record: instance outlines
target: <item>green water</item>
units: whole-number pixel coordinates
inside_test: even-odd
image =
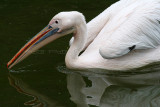
[[[91,20],[93,18],[105,9],[111,4],[118,0],[111,0],[113,1],[105,0],[37,0],[0,0],[0,68],[0,107],[68,107],[127,107],[160,107],[159,99],[160,95],[159,78],[160,77],[158,72],[142,74],[122,76],[117,77],[117,75],[108,76],[104,75],[97,75],[91,74],[83,75],[74,73],[69,71],[65,69],[64,59],[66,51],[68,48],[68,42],[71,37],[71,35],[60,39],[42,48],[26,59],[22,62],[15,66],[11,72],[6,68],[6,64],[25,43],[43,28],[45,27],[53,16],[59,12],[64,11],[70,11],[74,10],[82,12],[85,16],[87,21]],[[108,86],[112,84],[118,84],[116,85]],[[151,86],[143,86],[147,84]]]

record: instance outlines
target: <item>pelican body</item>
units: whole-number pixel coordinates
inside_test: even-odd
[[[68,34],[73,33],[73,36],[70,41],[70,47],[67,53],[65,58],[66,66],[71,69],[87,69],[94,68],[98,69],[115,70],[128,70],[141,67],[154,62],[160,61],[160,0],[120,0],[105,10],[100,14],[92,20],[86,24],[85,18],[83,14],[79,12],[75,11],[66,12],[62,12],[55,15],[46,27],[29,41],[8,63],[7,65],[10,69],[16,64],[21,61],[35,51],[47,44],[55,40]],[[84,52],[80,54],[83,50]]]

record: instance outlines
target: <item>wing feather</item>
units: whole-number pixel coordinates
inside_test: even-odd
[[[112,19],[109,20],[109,21],[104,27],[100,34],[99,34],[95,40],[95,44],[97,44],[100,40],[102,45],[99,48],[100,53],[103,58],[116,58],[124,55],[130,52],[129,47],[136,46],[135,49],[146,49],[155,48],[160,45],[160,0],[133,0],[136,1],[129,5],[127,3],[126,7],[119,11],[120,12],[113,11]],[[123,2],[127,0],[121,0],[122,4],[126,4]]]

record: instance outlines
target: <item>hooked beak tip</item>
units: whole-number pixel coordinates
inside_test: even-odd
[[[8,62],[7,64],[7,69],[10,69]]]
[[[59,37],[60,36],[51,36],[57,33],[59,29],[60,28],[56,28],[54,29],[50,26],[48,25],[35,36],[25,45],[21,48],[19,52],[7,63],[7,68],[10,69],[15,65],[21,61],[26,57],[28,56],[33,52],[40,48],[46,44]],[[52,39],[49,39],[47,38],[52,37]],[[46,41],[44,42],[41,41]]]

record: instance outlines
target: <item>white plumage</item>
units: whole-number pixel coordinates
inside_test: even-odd
[[[88,36],[86,45],[87,49],[85,51],[81,56],[82,60],[87,59],[83,62],[87,61],[91,61],[87,63],[89,63],[99,61],[98,57],[94,58],[100,53],[101,56],[106,59],[101,62],[100,65],[97,63],[94,64],[99,65],[99,68],[118,70],[125,69],[134,68],[142,66],[155,61],[159,60],[160,55],[156,58],[152,58],[157,56],[153,54],[158,54],[158,48],[160,44],[160,0],[121,0],[111,6],[87,24],[88,32]],[[135,51],[130,52],[129,48],[133,46],[135,46]],[[73,37],[72,40],[73,42]],[[127,54],[129,55],[124,55]]]
[[[147,0],[143,1],[137,0],[133,0],[136,2],[133,2],[129,5],[122,9],[115,15],[111,18],[102,30],[103,33],[97,36],[102,36],[103,34],[103,41],[108,41],[103,47],[102,45],[102,49],[100,48],[103,54],[107,55],[105,56],[110,56],[117,57],[121,56],[129,52],[130,51],[126,52],[128,49],[128,47],[133,47],[131,46],[136,45],[135,49],[141,49],[156,48],[160,43],[160,26],[159,22],[160,18],[160,1],[156,0]],[[127,1],[125,0],[121,0],[122,4],[124,4],[123,2]],[[115,10],[111,9],[112,10],[117,12],[119,10]],[[113,31],[109,34],[107,33],[111,31]],[[121,6],[121,3],[118,5]],[[112,16],[112,12],[111,10],[111,14]],[[111,54],[114,53],[114,55]]]
[[[70,41],[70,48],[67,53],[65,60],[67,67],[71,69],[87,69],[94,68],[98,69],[115,70],[126,70],[141,67],[154,62],[160,61],[160,0],[122,0],[117,2],[111,6],[99,15],[92,20],[87,24],[84,17],[81,13],[75,11],[69,12],[62,12],[53,17],[48,26],[38,34],[21,49],[13,58],[7,65],[11,67],[22,60],[36,50],[50,42],[56,39],[73,32],[74,34],[73,38]],[[81,51],[85,51],[81,54],[80,56]]]

